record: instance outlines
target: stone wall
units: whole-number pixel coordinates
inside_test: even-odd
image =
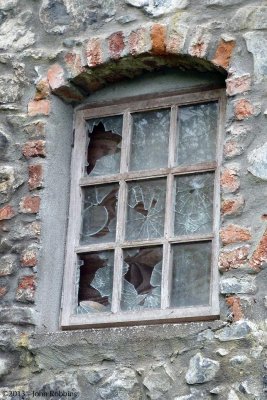
[[[61,398],[59,391],[69,392],[71,398],[125,400],[150,399],[191,400],[219,398],[223,400],[264,399],[267,391],[266,320],[267,211],[266,206],[267,155],[266,128],[267,104],[266,92],[267,84],[267,7],[263,0],[204,0],[198,3],[191,0],[103,0],[99,1],[69,0],[0,0],[0,219],[0,319],[2,323],[0,333],[0,398],[21,399],[38,397],[38,391],[53,392],[50,398]],[[217,70],[226,76],[227,103],[223,163],[221,178],[221,252],[218,266],[220,270],[221,316],[219,321],[144,327],[113,328],[75,332],[60,332],[57,321],[59,313],[64,252],[64,243],[54,243],[49,239],[50,231],[62,242],[65,234],[69,184],[68,170],[60,171],[60,161],[70,163],[73,107],[87,99],[90,94],[116,81],[158,69],[163,66],[178,67],[200,70]],[[62,213],[55,213],[55,204],[62,202]],[[47,299],[53,296],[53,308]],[[44,308],[48,303],[50,315]]]

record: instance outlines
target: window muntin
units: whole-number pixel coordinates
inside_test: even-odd
[[[218,239],[213,221],[218,211],[218,191],[217,187],[219,159],[215,151],[220,152],[219,144],[221,111],[223,103],[223,92],[218,90],[193,95],[173,96],[166,98],[78,111],[73,164],[76,186],[72,185],[72,197],[80,204],[70,207],[70,222],[76,216],[76,223],[70,223],[74,230],[69,236],[75,244],[69,242],[71,249],[67,246],[67,256],[65,282],[72,295],[63,303],[62,326],[96,326],[108,324],[138,323],[196,318],[203,319],[218,315],[217,275],[214,269]],[[151,254],[162,253],[162,259],[149,267],[144,262],[146,252]],[[81,297],[81,287],[85,285],[86,273],[90,275],[89,284],[92,292]],[[101,259],[92,263],[92,274],[88,273],[89,257]],[[198,268],[197,251],[205,262]],[[192,255],[192,269],[188,270],[190,250]],[[182,265],[177,265],[177,259],[184,260]],[[161,148],[164,155],[160,157]]]

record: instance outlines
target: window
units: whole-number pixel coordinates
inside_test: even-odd
[[[198,93],[172,94],[167,97],[140,98],[111,105],[101,104],[78,110],[76,114],[71,183],[70,214],[67,244],[62,317],[62,328],[84,326],[125,325],[215,318],[219,314],[216,265],[218,242],[219,199],[220,131],[224,98],[222,89]]]

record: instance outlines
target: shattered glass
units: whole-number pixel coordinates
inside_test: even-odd
[[[162,237],[164,232],[165,201],[166,191],[166,179],[153,179],[155,180],[139,181],[128,183],[128,202],[126,228],[126,239],[128,240],[149,239]]]
[[[116,240],[115,239],[116,233],[117,200],[118,196],[119,184],[117,183],[111,184],[101,185],[88,187],[84,189],[84,202],[82,214],[82,221],[81,244],[102,243]]]
[[[162,265],[162,248],[158,245],[157,247],[132,249],[124,251],[124,255],[123,278],[122,287],[121,310],[139,310],[147,308],[160,308],[161,300],[161,287]]]
[[[78,298],[77,314],[106,312],[111,310],[114,262],[114,255],[112,251],[103,251],[96,253],[89,253],[80,255],[80,274]]]
[[[218,114],[218,102],[211,102],[209,103],[180,107],[178,116],[179,120],[179,132],[177,156],[178,160],[178,165],[186,165],[204,162],[214,161],[216,152],[216,138]]]
[[[144,170],[167,167],[168,161],[168,147],[170,124],[170,110],[159,110],[132,114],[133,124],[132,141],[131,146],[130,169],[131,171]]]
[[[171,304],[170,302],[171,307],[179,307],[209,305],[210,289],[211,252],[211,242],[196,242],[198,243],[177,244],[172,246],[173,252],[173,276],[172,281]]]
[[[121,145],[122,135],[122,116],[114,116],[112,117],[100,118],[89,120],[87,122],[89,141],[87,156],[87,160],[86,171],[89,176],[98,176],[114,174],[119,172],[120,168]]]
[[[214,173],[203,173],[185,176],[175,177],[176,185],[175,209],[174,230],[175,235],[186,235],[200,233],[208,233],[212,231],[213,198]]]

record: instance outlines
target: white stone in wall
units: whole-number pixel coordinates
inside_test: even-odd
[[[249,164],[248,171],[254,175],[255,176],[264,180],[267,180],[267,142],[262,146],[253,150],[248,156],[248,160]]]

